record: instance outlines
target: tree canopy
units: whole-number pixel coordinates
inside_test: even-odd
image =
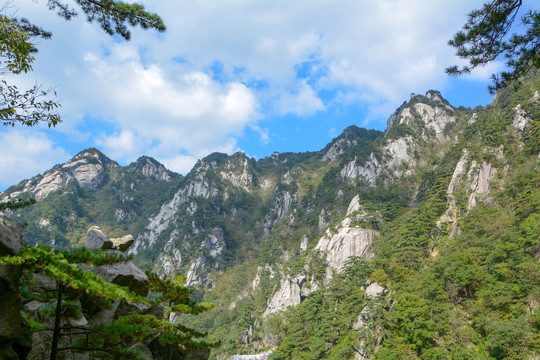
[[[528,10],[521,18],[521,26],[517,29],[522,31],[508,35],[523,5],[522,0],[494,0],[484,4],[481,9],[475,10],[468,14],[468,19],[462,29],[449,41],[449,45],[456,48],[458,56],[467,60],[468,64],[461,67],[455,65],[445,69],[448,74],[457,76],[469,73],[476,67],[483,66],[503,56],[506,60],[507,71],[492,75],[493,85],[489,85],[489,91],[493,93],[513,82],[519,82],[519,78],[533,68],[540,68],[540,13],[536,10]]]
[[[148,284],[152,295],[149,299],[131,292],[129,288],[108,282],[89,269],[94,266],[112,265],[128,261],[132,257],[83,248],[68,250],[55,249],[45,246],[23,247],[18,255],[0,257],[0,265],[14,265],[21,266],[23,271],[20,293],[26,302],[33,300],[43,305],[45,317],[37,322],[23,311],[34,332],[47,330],[53,334],[50,349],[50,360],[56,360],[59,352],[68,351],[86,352],[92,354],[92,358],[111,359],[138,359],[138,351],[133,347],[137,343],[149,344],[154,341],[182,349],[200,349],[217,346],[220,342],[210,342],[203,339],[207,334],[170,320],[171,313],[179,313],[197,315],[211,308],[210,305],[200,304],[192,299],[193,289],[186,287],[184,276],[178,276],[172,280],[161,279],[154,274],[148,273]],[[134,313],[119,316],[110,322],[102,322],[92,325],[73,324],[69,320],[80,319],[84,311],[81,302],[75,300],[84,295],[92,297],[95,302],[111,305],[114,301],[155,307],[158,311],[146,314]],[[55,288],[35,290],[39,282],[34,278],[34,274],[40,274],[54,281]],[[49,315],[54,321],[49,321],[45,315]],[[159,309],[163,310],[163,315],[159,314]]]

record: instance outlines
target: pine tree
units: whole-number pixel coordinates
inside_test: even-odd
[[[105,265],[130,260],[129,257],[83,248],[72,250],[57,250],[44,246],[23,248],[18,255],[0,257],[0,265],[20,265],[24,269],[26,281],[22,283],[21,294],[29,300],[37,300],[41,303],[53,303],[46,311],[54,320],[54,325],[48,329],[38,323],[33,323],[34,330],[52,330],[52,338],[50,360],[56,360],[59,352],[66,351],[91,352],[96,358],[113,359],[137,359],[137,351],[132,348],[135,343],[147,343],[156,340],[161,344],[168,344],[185,348],[201,348],[218,345],[198,339],[207,335],[193,329],[168,321],[169,315],[173,312],[196,314],[206,310],[209,306],[198,304],[189,297],[193,291],[182,285],[183,277],[172,280],[162,280],[153,274],[149,274],[150,285],[154,299],[150,299],[136,295],[124,287],[107,282],[91,271],[87,272],[77,265],[82,263],[93,266]],[[70,300],[84,294],[109,305],[114,301],[119,301],[154,306],[161,304],[166,310],[164,316],[133,314],[119,317],[116,321],[89,326],[70,325],[67,320],[80,318],[82,311],[79,303]],[[55,288],[37,292],[32,290],[33,274],[45,275],[56,282]],[[63,345],[70,339],[74,339],[67,346]]]
[[[540,13],[536,10],[530,10],[521,18],[521,25],[526,29],[524,33],[514,33],[508,38],[507,36],[522,6],[522,0],[492,0],[491,2],[485,3],[481,9],[474,10],[468,15],[468,19],[462,30],[455,34],[453,38],[449,41],[449,45],[456,48],[458,56],[467,60],[469,64],[460,68],[456,65],[446,69],[447,73],[454,76],[470,73],[472,69],[485,65],[502,56],[506,58],[507,71],[492,75],[493,85],[489,87],[490,92],[494,93],[501,88],[506,86],[513,82],[519,82],[519,78],[534,68],[540,68]]]

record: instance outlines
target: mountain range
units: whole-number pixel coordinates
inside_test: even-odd
[[[35,205],[3,214],[26,224],[25,233],[30,245],[45,244],[59,247],[80,246],[89,227],[96,225],[111,238],[133,233],[135,242],[130,251],[139,267],[170,277],[183,273],[189,286],[196,288],[198,299],[214,304],[214,309],[196,317],[178,315],[179,321],[209,332],[209,338],[221,340],[221,346],[212,352],[211,359],[225,359],[232,355],[271,351],[275,359],[467,359],[533,359],[540,356],[540,184],[539,165],[540,137],[540,77],[531,74],[519,89],[510,88],[500,91],[491,105],[475,108],[453,107],[439,92],[431,90],[424,95],[413,94],[389,117],[386,131],[367,130],[351,125],[319,152],[277,153],[258,161],[240,152],[232,155],[214,153],[200,160],[186,176],[174,173],[147,155],[123,167],[96,149],[83,150],[70,160],[0,193],[0,202],[21,198],[38,200]]]

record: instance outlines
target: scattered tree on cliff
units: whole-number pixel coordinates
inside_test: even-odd
[[[521,25],[527,30],[522,33],[514,33],[508,38],[507,36],[522,6],[522,0],[494,0],[484,4],[482,8],[475,10],[468,14],[468,19],[462,30],[455,34],[453,38],[449,41],[449,45],[457,48],[457,55],[462,58],[468,60],[468,65],[461,67],[455,65],[446,69],[447,73],[454,76],[470,73],[474,68],[485,65],[502,56],[506,59],[507,71],[492,75],[493,85],[489,86],[489,91],[493,93],[513,82],[519,83],[519,78],[533,68],[540,68],[540,12],[530,9],[521,19]]]

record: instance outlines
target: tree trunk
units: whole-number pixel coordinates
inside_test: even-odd
[[[56,360],[57,355],[58,351],[58,344],[60,333],[61,320],[62,304],[62,297],[65,286],[61,281],[58,281],[57,288],[57,299],[55,315],[55,320],[53,332],[53,336],[51,346],[51,353],[50,360]]]

